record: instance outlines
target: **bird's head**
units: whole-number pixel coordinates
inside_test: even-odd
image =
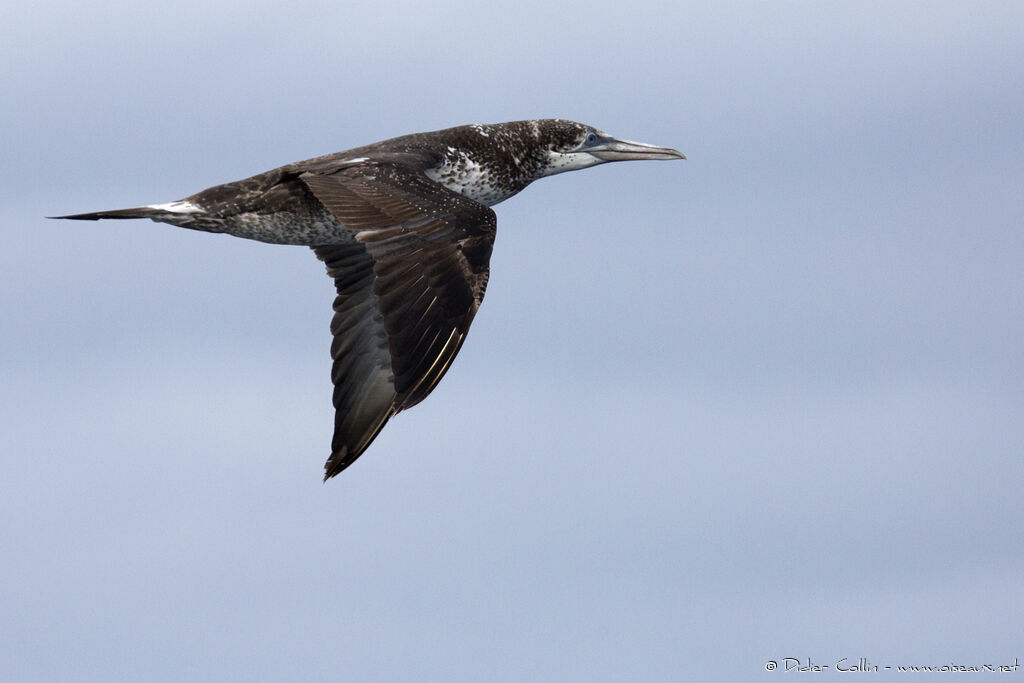
[[[548,150],[548,158],[544,176],[585,168],[599,164],[616,161],[686,159],[684,155],[674,149],[619,139],[591,126],[575,122],[555,119],[537,121],[537,134]]]

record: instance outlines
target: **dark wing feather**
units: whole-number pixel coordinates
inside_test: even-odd
[[[332,380],[334,387],[333,402],[336,411],[332,453],[327,476],[338,473],[358,457],[372,441],[393,413],[395,396],[387,337],[372,289],[373,277],[373,261],[361,243],[314,248],[318,257],[325,261],[329,275],[334,277],[338,293],[334,306],[335,313],[331,325],[333,337],[331,353],[333,359]]]
[[[355,233],[353,243],[313,247],[335,281],[338,294],[332,323],[336,420],[332,454],[326,465],[326,479],[340,472],[361,454],[392,415],[423,400],[443,377],[463,342],[485,292],[496,225],[495,214],[489,208],[450,191],[416,172],[395,165],[370,163],[327,174],[305,173],[299,177],[338,220]]]

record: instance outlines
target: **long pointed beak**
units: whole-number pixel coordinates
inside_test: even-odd
[[[654,160],[687,159],[684,155],[675,149],[664,147],[660,147],[643,143],[622,140],[614,138],[609,138],[586,150],[586,151],[605,162],[632,160]]]

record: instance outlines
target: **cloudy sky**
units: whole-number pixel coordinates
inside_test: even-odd
[[[1024,611],[1024,365],[1024,6],[1017,2],[681,3],[371,3],[103,2],[16,3],[4,10],[1,45],[0,450],[0,679],[21,681],[226,680],[642,681],[782,679],[795,660],[825,667],[819,681],[866,658],[881,680],[904,680],[896,666],[996,666],[1024,662],[1021,615]],[[43,216],[164,202],[289,162],[414,131],[532,117],[576,118],[619,136],[682,149],[688,162],[616,164],[541,181],[501,206],[488,296],[455,366],[427,402],[393,420],[367,453],[338,479],[320,483],[333,425],[328,349],[333,286],[311,252],[142,222],[48,222]]]

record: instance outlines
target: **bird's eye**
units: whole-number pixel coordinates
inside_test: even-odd
[[[599,137],[596,133],[591,131],[586,135],[585,142],[586,145],[593,145],[597,143],[599,139]]]

